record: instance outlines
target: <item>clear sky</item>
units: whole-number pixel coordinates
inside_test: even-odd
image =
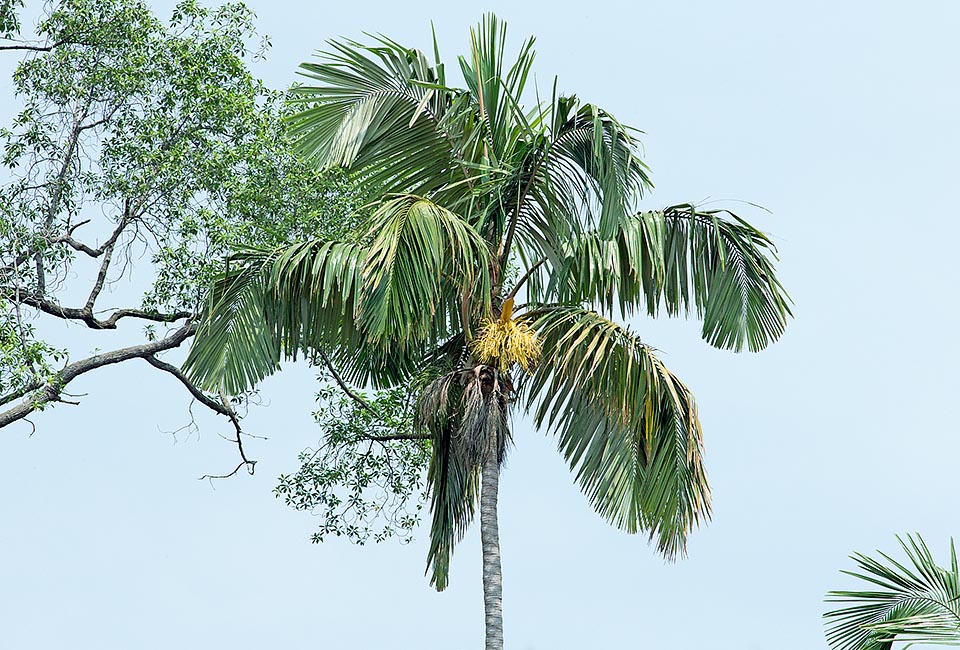
[[[960,143],[958,2],[702,2],[676,1],[548,3],[379,2],[317,3],[251,1],[275,48],[255,70],[276,88],[292,82],[295,67],[328,38],[380,31],[410,46],[428,47],[432,19],[448,59],[467,48],[467,28],[489,9],[508,21],[513,43],[536,34],[538,82],[598,103],[647,134],[642,138],[657,187],[646,206],[725,199],[758,202],[773,213],[724,202],[773,235],[781,251],[780,276],[797,304],[785,337],[764,353],[735,355],[709,348],[692,321],[631,322],[698,395],[715,508],[713,523],[693,535],[688,559],[666,565],[642,537],[624,535],[603,522],[580,495],[551,438],[520,417],[500,492],[506,646],[514,650],[568,650],[628,648],[748,650],[825,648],[821,619],[825,591],[854,584],[839,574],[851,551],[896,550],[894,533],[917,530],[944,559],[948,535],[960,533],[957,496],[956,368],[960,365],[956,263],[960,229],[956,206]],[[217,436],[224,423],[203,417],[201,437],[170,437],[187,420],[188,395],[170,378],[133,362],[78,379],[70,392],[89,393],[80,407],[61,406],[36,416],[36,435],[24,424],[0,432],[0,648],[349,648],[353,650],[476,650],[483,647],[479,533],[475,526],[455,552],[451,588],[437,595],[423,576],[426,530],[412,543],[357,547],[335,540],[311,546],[312,517],[288,509],[270,493],[278,474],[295,469],[297,451],[319,440],[310,416],[315,381],[308,367],[291,367],[262,386],[268,406],[251,412],[248,429],[271,439],[247,444],[258,473],[211,485],[195,477],[233,467],[235,450]]]

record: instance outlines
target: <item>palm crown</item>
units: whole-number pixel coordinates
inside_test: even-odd
[[[323,167],[342,167],[357,175],[372,201],[366,234],[356,241],[308,241],[270,250],[239,248],[212,289],[210,306],[185,366],[189,374],[206,388],[234,393],[249,389],[297,352],[327,355],[349,381],[381,387],[414,383],[420,395],[418,429],[433,442],[428,478],[432,519],[429,566],[438,589],[445,587],[451,549],[475,513],[481,471],[488,456],[499,466],[510,438],[508,414],[515,403],[531,414],[535,425],[551,429],[581,488],[601,515],[623,530],[647,532],[668,558],[682,552],[690,529],[710,515],[710,496],[701,455],[701,430],[692,394],[633,332],[610,319],[639,312],[695,315],[703,320],[703,338],[719,348],[759,350],[783,334],[790,302],[774,273],[775,251],[770,238],[733,214],[681,205],[657,211],[638,212],[637,202],[651,184],[633,132],[600,107],[555,93],[526,110],[522,105],[534,56],[531,38],[511,63],[504,59],[505,27],[490,15],[472,32],[470,55],[458,59],[464,87],[453,87],[437,52],[431,57],[380,36],[371,45],[335,40],[317,62],[301,66],[310,83],[293,89],[293,102],[300,108],[289,124],[304,154]]]

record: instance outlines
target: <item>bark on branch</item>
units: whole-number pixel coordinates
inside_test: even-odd
[[[136,318],[153,322],[164,323],[169,323],[194,316],[193,312],[187,311],[180,311],[169,313],[156,312],[139,309],[125,308],[116,310],[105,319],[100,319],[93,313],[92,305],[88,304],[81,308],[65,307],[53,301],[31,294],[20,293],[15,289],[7,288],[2,291],[7,297],[34,308],[44,313],[66,320],[75,320],[83,322],[90,328],[97,330],[117,329],[117,322],[124,318]]]
[[[95,369],[137,358],[144,358],[166,350],[176,348],[196,332],[196,326],[192,323],[180,328],[166,338],[139,345],[118,349],[89,357],[68,365],[45,384],[38,386],[17,405],[0,413],[0,428],[22,419],[47,404],[59,401],[64,388],[74,379]]]

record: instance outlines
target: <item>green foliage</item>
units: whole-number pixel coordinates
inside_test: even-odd
[[[0,0],[0,38],[11,38],[20,33],[20,24],[18,10],[24,6],[24,0]]]
[[[952,538],[950,544],[950,562],[948,567],[939,566],[921,537],[908,535],[904,538],[897,538],[910,563],[904,564],[879,551],[880,560],[858,553],[851,556],[858,566],[858,571],[842,571],[846,574],[870,583],[870,590],[828,592],[827,602],[851,604],[826,613],[827,625],[826,636],[831,648],[839,650],[892,650],[894,643],[906,643],[905,648],[917,644],[960,646],[960,575],[955,547]]]
[[[356,394],[367,406],[344,394],[339,388],[327,385],[317,395],[321,408],[313,414],[324,434],[322,445],[316,450],[308,449],[299,456],[301,466],[295,474],[281,476],[274,493],[294,509],[312,512],[321,521],[311,540],[319,542],[330,536],[344,537],[358,544],[371,540],[380,542],[394,536],[409,543],[423,506],[422,500],[423,474],[430,457],[430,443],[420,440],[396,439],[397,436],[412,435],[416,395],[402,386],[378,392],[370,400],[362,391]],[[380,436],[394,439],[371,439]]]
[[[598,512],[616,526],[630,532],[647,531],[668,559],[684,551],[686,538],[696,524],[710,517],[710,494],[702,458],[702,434],[693,395],[656,357],[653,350],[628,331],[593,311],[575,307],[557,307],[530,313],[525,318],[543,342],[543,362],[524,385],[527,407],[533,411],[535,424],[557,431],[559,446],[582,488]]]
[[[24,346],[5,345],[0,374],[8,387],[23,381],[23,368],[49,369],[58,354],[54,342],[30,338],[37,315],[26,302],[88,295],[92,288],[81,286],[91,259],[103,268],[108,284],[124,278],[141,294],[132,307],[151,314],[194,313],[203,304],[211,278],[223,267],[220,261],[235,241],[271,246],[318,234],[347,238],[357,228],[355,182],[341,172],[321,173],[302,161],[291,146],[285,122],[284,94],[268,89],[249,72],[248,63],[262,45],[253,27],[253,14],[240,3],[208,9],[191,0],[177,5],[167,25],[156,18],[145,3],[135,0],[66,0],[53,5],[38,25],[36,37],[50,50],[30,53],[15,69],[12,89],[23,107],[9,128],[0,129],[5,180],[0,190],[0,287],[4,301],[0,331],[23,333]],[[0,14],[6,23],[16,5],[7,3]],[[106,254],[104,246],[115,238],[115,249]]]
[[[555,296],[561,302],[591,302],[597,304],[607,313],[613,313],[615,305],[623,315],[642,308],[652,317],[664,310],[671,316],[694,314],[703,321],[702,337],[712,345],[723,349],[759,351],[782,335],[791,312],[789,298],[774,274],[775,246],[770,238],[733,213],[723,210],[702,211],[691,205],[679,205],[656,211],[638,213],[618,225],[607,238],[597,230],[585,231],[570,243],[555,272],[544,284],[537,283],[530,293],[533,300],[548,301]]]
[[[47,381],[53,376],[55,363],[65,357],[64,351],[56,349],[44,341],[37,339],[34,324],[24,321],[16,312],[7,305],[0,303],[0,395],[19,395],[39,381]]]

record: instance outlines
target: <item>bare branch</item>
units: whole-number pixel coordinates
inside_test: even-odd
[[[182,327],[166,338],[144,344],[123,348],[92,356],[70,364],[54,375],[52,379],[29,394],[18,405],[0,413],[0,428],[26,417],[31,413],[47,404],[58,401],[63,390],[70,381],[92,370],[136,358],[150,356],[162,351],[176,348],[196,332],[196,326],[192,323]]]
[[[172,323],[182,319],[194,317],[194,313],[186,310],[168,313],[129,308],[118,309],[105,319],[98,319],[89,304],[82,308],[65,307],[53,301],[30,294],[23,294],[21,288],[0,288],[0,296],[35,308],[44,313],[66,320],[76,320],[84,322],[89,328],[97,330],[117,329],[117,322],[124,318],[135,318],[160,323]]]
[[[76,224],[69,229],[67,234],[56,237],[51,240],[51,244],[65,243],[72,248],[84,253],[93,258],[97,258],[105,254],[108,250],[112,250],[122,233],[132,222],[132,220],[129,215],[129,208],[127,207],[117,227],[106,241],[102,245],[95,249],[83,243],[76,240],[72,237],[74,231],[81,226],[90,221],[88,220]]]
[[[68,40],[63,40],[44,46],[29,44],[25,42],[22,42],[15,45],[0,45],[0,51],[24,51],[45,52],[49,52],[60,46],[73,43],[78,44],[77,42]]]
[[[248,461],[244,461],[237,465],[235,469],[227,474],[221,475],[204,475],[198,478],[198,480],[211,479],[224,479],[229,478],[237,474],[240,469],[246,465],[251,469],[248,469],[249,473],[253,474],[252,465],[248,465]],[[257,461],[253,461],[254,464]]]
[[[163,323],[170,323],[179,320],[193,317],[194,313],[190,311],[181,311],[169,313],[165,313],[134,309],[125,308],[114,311],[106,320],[99,321],[103,329],[115,329],[117,321],[127,317]]]
[[[121,233],[130,221],[130,200],[125,198],[124,205],[124,212],[119,224],[109,239],[102,247],[103,258],[95,283],[91,290],[83,310],[91,313],[97,298],[102,290],[112,258],[116,243]]]
[[[374,409],[370,403],[350,388],[338,373],[330,360],[323,351],[319,351],[319,356],[324,362],[328,370],[335,381],[344,393],[364,409],[382,421],[383,419],[382,415]]]
[[[234,409],[205,394],[194,384],[175,366],[158,359],[155,355],[151,354],[141,357],[146,361],[157,368],[172,375],[181,382],[195,399],[205,406],[229,419],[233,425],[239,438],[241,431],[239,419]]]
[[[234,427],[236,434],[236,439],[231,441],[237,445],[242,462],[230,474],[220,475],[205,475],[199,478],[217,479],[228,478],[236,474],[240,468],[246,466],[249,473],[254,474],[255,466],[257,461],[248,459],[245,453],[242,440],[243,433],[239,417],[230,404],[225,394],[221,393],[219,401],[205,394],[182,373],[179,368],[163,361],[151,354],[143,357],[151,365],[172,375],[180,381],[197,401],[219,414],[228,418]]]

